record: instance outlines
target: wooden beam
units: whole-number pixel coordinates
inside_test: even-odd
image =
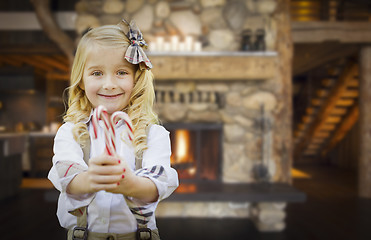
[[[339,79],[334,86],[331,91],[328,98],[326,100],[322,105],[318,113],[316,118],[313,122],[311,126],[308,128],[304,138],[296,145],[294,152],[294,157],[300,158],[302,152],[306,148],[310,141],[314,136],[325,136],[325,134],[321,135],[320,130],[323,125],[328,123],[328,119],[332,114],[333,109],[336,109],[338,101],[341,99],[342,95],[347,89],[349,82],[353,81],[355,75],[357,77],[358,70],[358,66],[353,63],[349,63],[345,68]]]
[[[318,43],[328,41],[332,41],[344,43],[371,43],[371,24],[368,22],[334,22],[319,21],[315,22],[291,22],[292,30],[292,36],[294,43]]]
[[[13,60],[22,63],[24,63],[34,67],[42,70],[48,72],[53,70],[53,68],[42,63],[35,61],[31,58],[27,57],[23,55],[12,55],[7,57]]]
[[[61,73],[49,72],[51,73],[47,73],[46,78],[47,80],[52,81],[56,80],[61,81],[69,81],[70,79],[70,74],[65,73]]]
[[[329,62],[346,57],[351,56],[357,53],[361,47],[355,44],[343,44],[336,42],[323,42],[325,43],[320,43],[312,44],[314,43],[306,44],[295,44],[294,52],[293,71],[293,75],[299,75],[309,71],[316,68],[320,67]]]
[[[0,45],[0,54],[19,54],[23,55],[32,54],[43,54],[47,55],[54,54],[63,54],[59,48],[54,44],[50,43],[51,44],[40,44],[34,43],[36,44],[22,45],[17,44],[7,45]]]
[[[50,0],[30,0],[33,5],[39,22],[47,36],[54,42],[57,44],[57,45],[67,57],[69,60],[71,66],[73,61],[74,55],[75,45],[73,40],[61,29],[55,20],[51,13],[50,6]]]
[[[54,67],[64,72],[68,72],[69,70],[69,65],[67,64],[62,63],[51,57],[47,56],[38,55],[34,55],[33,58],[38,61],[40,61],[46,64],[47,65]]]
[[[268,52],[264,54],[243,53],[209,52],[203,52],[196,54],[152,54],[149,56],[153,65],[153,69],[152,71],[155,76],[157,81],[166,81],[170,79],[197,80],[220,80],[225,81],[226,79],[231,80],[257,80],[272,79],[278,77],[274,73],[278,72],[279,58],[275,52]],[[233,71],[230,71],[230,66],[233,66]]]
[[[22,62],[15,60],[6,55],[0,55],[0,62],[5,63],[7,65],[9,65],[17,67],[21,67],[23,64]]]
[[[277,30],[276,44],[275,48],[278,52],[279,60],[277,63],[278,67],[278,76],[276,76],[277,80],[282,87],[278,89],[276,93],[281,102],[285,107],[277,112],[274,132],[278,138],[274,140],[275,151],[281,152],[279,153],[280,159],[276,159],[281,163],[277,167],[278,176],[275,177],[275,181],[290,183],[292,179],[291,178],[293,139],[292,138],[292,68],[293,50],[293,46],[291,34],[290,5],[290,0],[277,0],[277,7],[271,19],[276,22]]]
[[[57,54],[53,54],[52,57],[56,60],[61,62],[65,64],[68,64],[68,60],[66,56],[58,54],[57,56]]]
[[[347,115],[333,134],[333,135],[326,145],[323,149],[321,153],[322,156],[326,156],[328,152],[330,152],[345,136],[348,132],[354,125],[357,121],[359,116],[359,109],[358,104],[355,104],[349,111]]]

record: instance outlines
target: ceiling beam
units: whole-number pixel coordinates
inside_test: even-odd
[[[0,12],[0,30],[5,30],[5,31],[9,30],[26,31],[24,30],[32,31],[36,31],[43,30],[38,20],[35,12],[28,11],[30,12]],[[73,11],[63,11],[52,13],[60,27],[64,30],[75,30],[75,22],[77,15],[77,13]]]
[[[316,68],[321,67],[325,64],[335,60],[351,56],[357,53],[360,49],[362,45],[352,44],[343,44],[336,42],[323,42],[325,43],[311,44],[295,44],[294,49],[293,72],[294,76],[302,74]]]
[[[370,22],[337,22],[319,21],[314,22],[291,22],[292,32],[292,36],[294,43],[318,43],[328,41],[332,41],[344,43],[371,43],[371,26]]]
[[[11,58],[8,57],[10,56],[0,55],[0,62],[6,65],[10,65],[16,67],[20,67],[24,64],[23,63],[17,60],[15,60]]]
[[[67,57],[71,66],[74,58],[75,44],[72,38],[71,38],[61,29],[59,25],[54,18],[52,13],[50,9],[50,0],[31,0],[35,10],[36,15],[41,26],[46,35],[58,46]]]
[[[68,72],[69,71],[69,67],[68,62],[61,62],[57,60],[52,57],[39,55],[33,55],[35,56],[31,57],[37,61],[42,62],[47,65],[51,66],[64,72]]]
[[[19,44],[5,45],[0,45],[0,55],[5,54],[12,54],[31,55],[37,54],[54,55],[58,55],[63,54],[61,50],[54,44],[40,44],[34,43],[36,44],[23,45]]]
[[[47,73],[46,78],[49,81],[56,81],[54,80],[63,81],[69,81],[70,79],[70,74],[64,73],[59,73],[49,72],[51,73]]]
[[[34,67],[35,68],[40,69],[46,72],[50,72],[50,71],[54,70],[54,68],[50,66],[46,65],[43,63],[35,60],[27,56],[23,55],[9,55],[8,58],[18,62],[26,64]]]

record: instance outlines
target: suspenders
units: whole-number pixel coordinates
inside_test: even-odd
[[[88,231],[87,226],[88,228],[87,215],[87,210],[88,206],[80,208],[80,213],[83,213],[79,216],[77,216],[77,226],[73,229],[72,234],[72,240],[86,240],[88,236]],[[138,240],[147,240],[152,239],[152,230],[146,226],[148,225],[146,224],[139,224],[139,222],[137,224],[138,226],[137,230],[135,234],[135,238]],[[89,136],[88,140],[82,148],[84,156],[83,157],[85,162],[88,163],[90,155],[91,140]],[[135,162],[135,166],[136,170],[141,168],[142,166],[142,159],[140,159],[136,158]]]

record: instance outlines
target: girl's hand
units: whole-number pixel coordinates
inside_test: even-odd
[[[120,163],[119,165],[122,172],[119,181],[117,181],[115,188],[110,189],[105,191],[108,191],[114,193],[120,193],[126,196],[130,196],[132,192],[133,188],[135,188],[135,184],[137,181],[139,177],[134,174],[125,160],[119,157]]]
[[[97,157],[89,159],[89,167],[86,173],[86,177],[87,183],[86,181],[87,192],[91,193],[101,191],[99,190],[111,191],[117,188],[120,183],[120,181],[123,177],[124,172],[128,172],[126,168],[124,168],[122,164],[124,161],[117,156],[110,156],[106,154],[103,154]]]
[[[135,175],[128,165],[126,161],[121,158],[120,166],[123,171],[121,178],[115,189],[105,190],[114,193],[124,194],[122,195],[127,196],[133,197],[144,202],[150,203],[151,202],[157,201],[158,197],[158,193],[156,185],[148,178]]]

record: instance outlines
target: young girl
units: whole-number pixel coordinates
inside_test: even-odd
[[[153,67],[142,49],[145,43],[140,32],[132,22],[129,26],[124,20],[120,25],[98,27],[87,32],[82,38],[78,46],[71,73],[71,85],[69,89],[69,107],[64,118],[65,123],[61,126],[55,137],[53,165],[48,177],[60,193],[57,215],[62,227],[69,229],[67,239],[159,239],[154,213],[159,201],[169,196],[178,186],[178,174],[170,165],[171,148],[170,147],[169,132],[159,125],[157,117],[152,108],[154,100],[153,75],[149,69]],[[125,124],[120,120],[116,125],[116,155],[110,156],[104,150],[105,145],[103,123],[99,122],[97,139],[89,139],[94,134],[91,122],[93,109],[102,104],[110,115],[116,111],[124,111],[130,116],[133,125],[134,135],[132,143],[124,139]],[[129,27],[126,35],[125,25]]]

